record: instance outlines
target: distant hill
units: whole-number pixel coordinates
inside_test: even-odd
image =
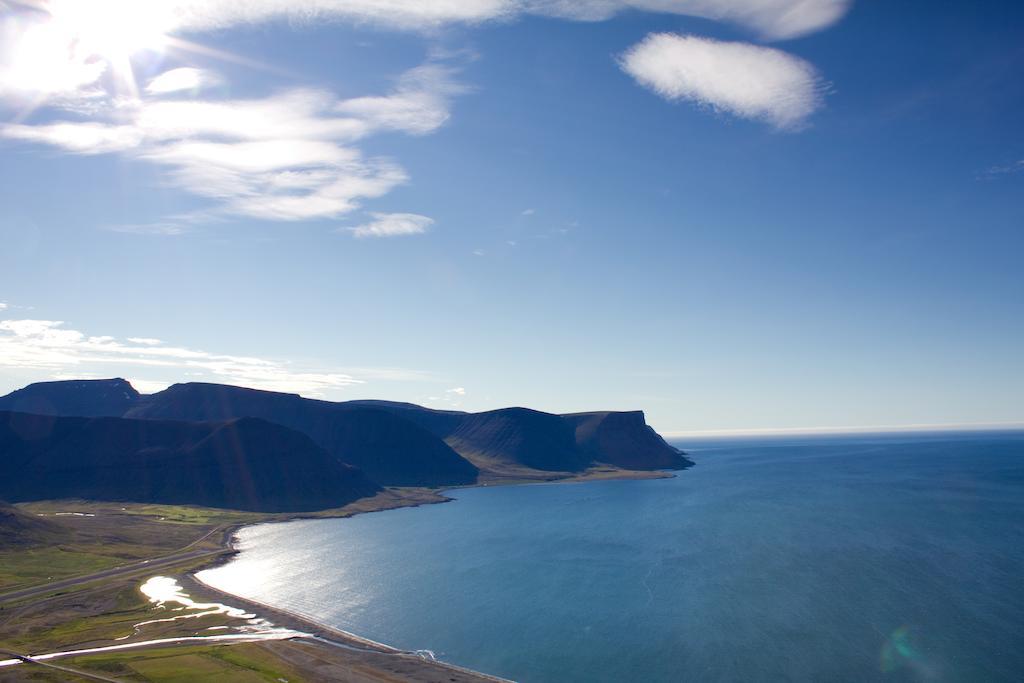
[[[303,433],[340,460],[360,468],[374,481],[388,486],[445,486],[475,483],[478,473],[477,468],[424,428],[391,412],[377,408],[308,399],[295,395],[207,383],[175,384],[162,392],[142,397],[125,415],[130,417],[154,419],[197,420],[220,420],[249,416],[269,420]]]
[[[64,536],[63,531],[59,526],[40,517],[27,513],[8,503],[0,500],[0,547],[30,546],[56,542]]]
[[[92,417],[109,416],[121,416],[139,400],[140,394],[123,378],[95,380],[71,380],[34,383],[0,398],[0,410],[37,414]]]
[[[44,416],[0,411],[0,497],[13,502],[66,498],[196,505],[268,512],[309,511],[337,507],[377,492],[380,488],[359,471],[340,462],[303,434],[265,420],[246,418],[223,422],[183,422],[102,417],[94,418]]]

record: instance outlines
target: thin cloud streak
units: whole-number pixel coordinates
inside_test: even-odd
[[[356,238],[373,238],[415,235],[424,233],[434,224],[434,220],[426,216],[409,213],[372,213],[373,221],[365,224],[348,229]]]
[[[842,18],[850,6],[850,0],[460,0],[456,3],[449,0],[252,0],[242,3],[226,0],[165,0],[159,3],[169,32],[217,30],[240,24],[250,24],[283,19],[299,23],[310,23],[333,19],[410,30],[434,29],[451,24],[475,25],[487,22],[508,21],[527,15],[545,16],[577,21],[605,21],[623,12],[636,11],[693,16],[739,24],[769,39],[793,38],[826,28]]]

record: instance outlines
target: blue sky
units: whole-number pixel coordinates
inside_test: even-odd
[[[472,411],[519,404],[552,411],[641,408],[662,432],[1024,422],[1024,137],[1024,8],[1015,3],[854,2],[831,0],[646,0],[607,2],[257,0],[243,17],[234,3],[169,0],[147,3],[1,3],[0,78],[0,231],[0,392],[48,378],[126,376],[148,391],[179,380],[223,381],[334,399],[386,398]]]

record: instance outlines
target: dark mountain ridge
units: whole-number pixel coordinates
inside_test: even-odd
[[[120,411],[117,415],[134,419],[189,421],[223,421],[246,417],[260,418],[300,432],[341,462],[358,467],[379,484],[397,486],[449,486],[475,483],[480,474],[493,478],[519,477],[545,479],[577,473],[597,463],[635,470],[680,469],[693,465],[683,453],[669,445],[646,423],[642,411],[611,411],[558,415],[522,408],[507,408],[479,413],[435,410],[409,403],[374,400],[335,402],[304,398],[298,395],[207,383],[182,383],[150,395],[140,395],[123,379],[39,383],[0,398],[0,408],[31,399],[48,414],[92,416]]]
[[[216,384],[188,383],[176,384],[161,392],[142,397],[125,413],[126,417],[153,419],[196,420],[223,420],[242,417],[259,417],[301,432],[341,461],[360,468],[374,481],[388,486],[446,486],[475,483],[478,473],[477,468],[424,428],[389,411],[305,398],[295,395]]]
[[[65,417],[0,411],[0,497],[13,502],[67,498],[196,505],[268,512],[310,511],[338,507],[381,490],[359,470],[340,462],[301,433],[258,418],[245,418],[222,422],[186,422],[100,417]]]

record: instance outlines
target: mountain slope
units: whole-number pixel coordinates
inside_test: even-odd
[[[0,547],[29,546],[57,542],[63,535],[61,528],[49,521],[21,510],[16,507],[0,500]]]
[[[445,439],[455,450],[481,467],[498,471],[523,467],[544,471],[577,472],[586,468],[590,461],[576,446],[573,429],[559,416],[523,408],[507,408],[461,416],[454,428]]]
[[[664,469],[683,469],[694,464],[677,449],[669,445],[654,429],[647,425],[642,411],[619,412],[607,411],[562,415],[563,420],[573,428],[577,445],[590,459],[628,469],[641,470]]]
[[[91,418],[43,416],[0,411],[0,497],[15,502],[46,499],[73,498],[197,505],[247,510],[293,512],[337,507],[380,490],[363,473],[338,461],[304,435],[264,420],[251,418],[211,423],[140,420],[107,417]]]
[[[360,468],[372,479],[381,484],[395,486],[442,486],[475,483],[478,469],[429,431],[393,412],[372,407],[307,399],[297,395],[256,390],[217,384],[188,383],[173,385],[164,391],[144,397],[125,414],[130,417],[153,419],[198,420],[221,420],[242,417],[257,417],[278,423],[307,435],[317,444],[342,461]]]

